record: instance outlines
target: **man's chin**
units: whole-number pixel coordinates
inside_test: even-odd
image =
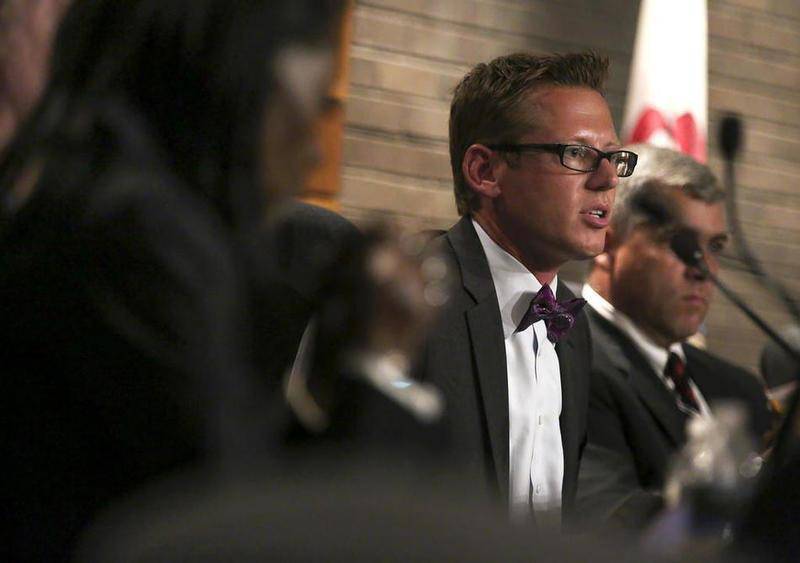
[[[673,341],[678,342],[684,341],[698,332],[702,322],[693,321],[684,323],[679,326],[674,326]]]
[[[592,244],[584,245],[577,249],[574,255],[571,259],[574,260],[585,260],[593,258],[601,254],[604,250],[604,240],[596,244]]]

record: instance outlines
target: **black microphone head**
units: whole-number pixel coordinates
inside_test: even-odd
[[[742,126],[740,118],[735,114],[728,114],[721,121],[719,143],[724,157],[728,160],[733,160],[740,147],[742,135]]]
[[[691,267],[703,267],[703,252],[699,245],[697,233],[693,230],[688,228],[681,228],[670,238],[670,247],[683,263]]]

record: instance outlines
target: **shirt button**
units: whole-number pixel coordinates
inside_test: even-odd
[[[535,490],[536,494],[541,494],[542,492],[542,486],[543,485],[540,484],[536,485]]]

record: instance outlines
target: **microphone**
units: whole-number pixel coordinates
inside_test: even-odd
[[[696,267],[704,271],[708,271],[704,259],[704,254],[699,245],[697,233],[691,229],[685,228],[681,228],[671,237],[670,246],[673,251],[681,260],[685,264],[691,267]]]
[[[737,115],[733,114],[728,114],[723,119],[720,128],[720,148],[726,161],[733,161],[735,158],[740,148],[742,135],[742,128],[741,121]]]
[[[796,301],[783,284],[769,275],[749,245],[745,237],[740,223],[736,200],[735,159],[741,147],[743,134],[743,125],[739,116],[730,112],[722,120],[719,131],[719,145],[725,159],[724,174],[724,184],[727,192],[726,203],[727,218],[733,241],[744,264],[755,277],[757,281],[779,298],[796,323],[800,324],[800,307]]]
[[[728,299],[763,331],[791,357],[800,363],[800,352],[792,346],[759,316],[734,292],[710,271],[705,260],[704,253],[699,244],[697,231],[686,227],[678,229],[672,236],[670,240],[670,248],[683,263],[689,267],[695,268],[708,278],[725,294]]]

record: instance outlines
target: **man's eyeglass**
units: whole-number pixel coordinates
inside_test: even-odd
[[[498,144],[486,145],[490,149],[508,152],[521,152],[538,150],[558,154],[562,165],[568,169],[580,172],[591,172],[597,169],[603,159],[607,159],[615,169],[618,177],[628,177],[633,173],[639,156],[631,151],[624,150],[605,152],[590,146],[575,144],[546,144],[530,143],[528,144]]]

